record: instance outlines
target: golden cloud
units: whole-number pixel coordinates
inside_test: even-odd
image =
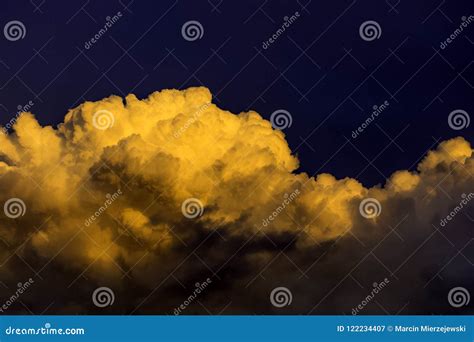
[[[304,173],[295,173],[299,161],[291,152],[284,135],[254,111],[234,114],[216,107],[208,89],[200,87],[183,90],[165,90],[154,93],[142,101],[131,94],[124,99],[114,96],[95,102],[87,102],[69,111],[64,120],[57,128],[40,126],[32,114],[25,113],[19,117],[11,135],[0,135],[0,191],[3,203],[11,198],[20,198],[26,205],[26,215],[13,220],[2,215],[0,222],[0,236],[6,246],[0,252],[3,265],[0,271],[7,279],[15,279],[14,265],[9,263],[12,253],[17,254],[42,271],[53,265],[59,278],[62,272],[86,276],[96,282],[105,280],[123,287],[124,272],[141,286],[151,288],[174,268],[173,261],[187,254],[180,249],[202,232],[221,231],[231,238],[244,239],[254,236],[278,236],[291,234],[300,250],[339,238],[352,229],[362,236],[372,234],[380,221],[396,224],[401,219],[399,205],[409,200],[419,226],[428,226],[439,212],[448,212],[454,201],[446,200],[445,192],[455,198],[472,188],[474,168],[471,145],[461,137],[443,142],[420,162],[416,171],[396,171],[383,187],[366,188],[358,181],[350,178],[338,179],[328,173],[311,177]],[[358,207],[364,198],[375,198],[382,209],[373,219],[362,218]],[[190,198],[198,199],[203,205],[203,214],[191,219],[183,215],[182,203]],[[255,253],[248,257],[263,262],[264,254]],[[74,286],[74,278],[63,281],[63,287]]]

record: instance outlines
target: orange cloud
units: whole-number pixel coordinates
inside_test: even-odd
[[[337,179],[330,174],[320,174],[313,178],[304,173],[295,173],[299,160],[293,155],[281,131],[274,130],[269,122],[253,111],[233,114],[214,105],[209,90],[201,87],[184,90],[165,90],[154,93],[142,101],[131,94],[124,99],[114,96],[95,102],[87,102],[69,111],[57,129],[40,126],[32,114],[26,113],[20,116],[11,135],[0,135],[0,186],[2,203],[11,198],[19,198],[26,204],[26,215],[13,220],[3,215],[0,219],[0,237],[8,246],[0,251],[0,260],[7,260],[16,249],[26,259],[37,257],[43,261],[37,266],[51,265],[77,275],[85,274],[94,281],[107,280],[120,286],[125,271],[141,286],[151,286],[171,270],[170,261],[181,255],[178,249],[202,231],[222,230],[232,238],[246,238],[252,236],[291,234],[301,250],[335,239],[354,229],[364,235],[377,228],[377,221],[396,222],[400,219],[397,204],[409,198],[418,214],[418,225],[430,225],[436,213],[449,211],[450,203],[441,191],[447,192],[455,199],[472,186],[474,167],[471,145],[461,137],[444,142],[421,161],[416,171],[396,171],[383,187],[366,188],[354,178]],[[182,214],[182,203],[190,198],[198,199],[204,212],[191,219]],[[379,212],[368,219],[360,214],[360,202],[367,198],[374,198],[380,206]],[[14,278],[12,269],[7,262],[0,271],[7,278]],[[262,253],[257,259],[261,262],[266,259]],[[110,200],[119,191],[120,195]]]

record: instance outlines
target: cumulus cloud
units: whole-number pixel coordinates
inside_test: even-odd
[[[457,284],[472,289],[472,219],[469,213],[471,203],[453,219],[449,229],[440,226],[440,220],[473,191],[474,163],[470,143],[461,137],[443,142],[420,162],[416,170],[395,171],[383,186],[367,188],[353,178],[338,179],[328,174],[312,176],[296,172],[298,160],[292,153],[281,131],[274,130],[269,122],[253,111],[236,115],[215,106],[208,88],[157,91],[142,101],[131,94],[124,99],[114,96],[95,102],[87,102],[69,111],[58,128],[42,127],[30,113],[21,114],[10,135],[0,135],[0,191],[2,203],[12,198],[22,199],[26,208],[24,215],[14,219],[3,214],[0,218],[2,296],[8,298],[18,282],[34,278],[34,286],[10,310],[20,312],[48,309],[50,313],[171,313],[194,289],[194,284],[212,278],[212,283],[186,313],[216,312],[226,307],[226,313],[348,313],[370,290],[371,284],[387,277],[392,280],[378,300],[367,307],[364,313],[379,313],[381,305],[387,311],[405,310],[412,313],[447,312],[452,309],[446,301],[447,289]],[[271,290],[282,284],[291,289],[294,299],[292,305],[278,311],[268,299]],[[90,296],[98,286],[109,286],[116,295],[115,304],[105,310],[95,307]],[[203,211],[191,218],[184,215],[182,205],[187,199],[195,199]],[[440,268],[453,283],[440,284]],[[375,206],[364,208],[360,206],[366,198]],[[432,307],[433,302],[443,303],[441,307]]]

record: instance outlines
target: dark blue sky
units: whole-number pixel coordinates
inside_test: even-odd
[[[142,98],[155,90],[203,85],[211,89],[219,106],[234,112],[253,109],[268,119],[275,110],[284,109],[291,113],[293,125],[284,130],[291,147],[301,160],[300,170],[312,173],[328,172],[340,177],[356,177],[366,185],[379,184],[395,170],[410,168],[438,141],[460,135],[473,142],[473,126],[457,131],[448,127],[448,114],[454,110],[463,108],[472,118],[474,74],[473,53],[474,21],[444,49],[440,51],[440,44],[460,26],[462,18],[474,14],[473,0],[443,1],[330,1],[184,1],[71,1],[9,0],[2,2],[1,27],[13,20],[21,21],[27,30],[25,38],[12,42],[0,36],[0,123],[7,123],[14,115],[18,106],[34,101],[32,110],[42,124],[56,125],[61,122],[67,110],[86,100],[97,100],[112,94],[125,95],[131,92]],[[389,101],[389,107],[355,140],[350,134],[370,116],[372,107]],[[202,39],[190,42],[182,38],[181,27],[189,20],[199,21],[204,30]],[[359,25],[368,20],[375,20],[382,27],[379,39],[365,42],[359,34]],[[266,50],[261,45],[280,28],[286,16],[292,16],[297,10],[301,16]],[[88,50],[83,46],[105,25],[107,16],[112,16],[119,11],[124,15]]]

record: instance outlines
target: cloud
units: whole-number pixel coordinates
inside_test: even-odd
[[[272,289],[283,284],[293,290],[293,304],[284,309],[291,313],[349,313],[353,305],[365,297],[372,283],[388,277],[392,280],[379,298],[391,310],[398,310],[408,301],[405,312],[451,312],[445,298],[447,285],[440,285],[437,273],[453,255],[464,260],[451,262],[458,270],[449,276],[459,285],[472,288],[472,233],[471,204],[455,217],[447,229],[440,227],[440,220],[468,194],[473,192],[474,163],[470,143],[460,137],[443,142],[420,162],[416,170],[397,171],[381,186],[366,188],[354,178],[337,179],[329,174],[310,175],[296,172],[298,160],[291,152],[283,134],[253,110],[236,115],[215,106],[208,88],[157,91],[142,101],[131,94],[124,99],[114,96],[95,102],[86,102],[68,112],[63,123],[56,128],[40,126],[31,113],[21,114],[10,135],[0,135],[0,185],[2,204],[11,198],[20,198],[26,205],[26,215],[13,219],[3,214],[0,219],[0,237],[4,246],[0,251],[1,273],[5,286],[1,293],[7,298],[17,283],[34,277],[35,283],[19,302],[9,310],[23,312],[29,308],[49,308],[49,313],[171,313],[194,289],[194,283],[213,278],[212,284],[185,313],[205,313],[203,306],[212,310],[227,307],[228,313],[280,313],[267,298]],[[100,286],[109,286],[115,292],[115,305],[100,310],[92,304],[91,293]],[[182,203],[191,198],[198,200],[203,209],[194,219],[183,215]],[[360,203],[367,198],[371,200],[375,210],[364,217]],[[376,314],[381,308],[372,302],[363,312]],[[444,304],[433,309],[433,302]]]

